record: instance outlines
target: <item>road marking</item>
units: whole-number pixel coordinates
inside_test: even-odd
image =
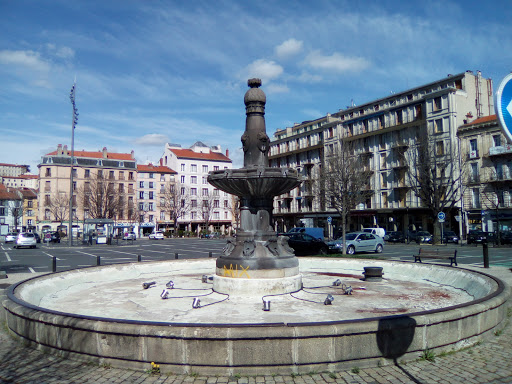
[[[42,253],[43,253],[51,258],[55,257],[54,256],[46,252],[42,251]],[[59,261],[63,259],[57,258],[56,259],[56,260],[60,260]]]
[[[80,251],[75,251],[78,253],[84,254],[90,256],[95,257],[99,256],[97,255],[88,253]]]
[[[29,269],[31,273],[35,273],[35,271],[32,267],[28,267],[28,269]]]
[[[128,254],[129,255],[137,256],[139,254],[135,253],[125,252],[112,250],[111,252],[114,253]]]
[[[9,262],[12,261],[8,253],[6,251],[5,254],[8,262],[9,260]]]

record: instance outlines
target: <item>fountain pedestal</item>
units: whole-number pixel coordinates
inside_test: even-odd
[[[292,292],[301,288],[301,278],[298,267],[298,261],[293,251],[288,245],[286,237],[278,237],[271,227],[271,223],[274,197],[287,192],[300,184],[297,170],[285,168],[270,168],[268,161],[269,139],[266,133],[264,114],[266,96],[260,88],[261,79],[251,79],[247,82],[250,87],[244,98],[246,109],[246,129],[241,139],[244,152],[244,167],[240,169],[224,170],[209,172],[208,182],[221,190],[240,197],[241,225],[235,239],[229,239],[221,255],[217,260],[213,286],[215,291],[223,293],[246,295],[274,294]]]

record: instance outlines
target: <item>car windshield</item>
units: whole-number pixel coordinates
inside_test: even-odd
[[[445,235],[450,236],[456,236],[455,232],[451,231],[447,231],[446,230]]]
[[[357,236],[357,234],[355,233],[349,233],[345,235],[346,240],[354,240]],[[341,235],[337,240],[341,240],[343,239]]]
[[[430,236],[430,233],[425,231],[420,231],[422,232],[418,232],[417,235],[424,236]]]
[[[21,236],[26,237],[33,237],[35,236],[31,233],[23,233],[25,234],[21,234]]]

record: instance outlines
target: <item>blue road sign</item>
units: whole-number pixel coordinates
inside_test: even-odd
[[[445,218],[445,213],[443,212],[439,212],[437,216],[439,220],[444,220]]]
[[[331,224],[332,222],[332,217],[329,216],[327,219],[328,223]]]
[[[512,72],[503,79],[500,85],[496,94],[496,98],[495,107],[497,117],[500,124],[503,132],[507,138],[509,142],[512,142]]]

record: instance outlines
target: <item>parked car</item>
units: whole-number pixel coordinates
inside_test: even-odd
[[[290,229],[288,232],[284,233],[280,233],[279,235],[283,235],[287,236],[299,233],[305,233],[314,237],[318,239],[323,240],[324,238],[324,232],[323,228],[315,227],[297,227]]]
[[[136,236],[135,232],[125,232],[124,235],[123,239],[126,240],[136,240],[137,236]]]
[[[159,231],[155,231],[157,232],[154,232],[149,235],[149,239],[158,240],[162,240],[164,239],[164,235],[163,232]]]
[[[418,244],[423,243],[432,243],[432,235],[427,231],[418,231],[416,234],[416,241]]]
[[[384,228],[376,227],[372,228],[363,228],[363,232],[371,233],[375,235],[377,235],[383,239],[386,233],[386,232]]]
[[[404,243],[405,241],[405,237],[402,231],[390,231],[385,235],[384,240],[390,242],[400,243]]]
[[[317,239],[309,234],[303,233],[295,233],[297,234],[286,235],[288,238],[288,243],[290,247],[294,250],[296,255],[306,255],[327,254],[328,250],[328,246],[323,240]]]
[[[443,243],[451,243],[458,244],[459,240],[458,236],[452,231],[444,231],[443,234]]]
[[[24,232],[20,232],[22,233],[19,233],[16,239],[16,242],[14,246],[15,249],[22,248],[20,247],[36,248],[36,239],[33,233]]]
[[[418,231],[414,230],[409,230],[407,233],[407,238],[408,242],[416,242],[416,239]]]
[[[9,234],[8,232],[5,238],[5,243],[14,243],[16,240],[18,234],[14,232],[10,232]]]
[[[487,240],[487,236],[485,232],[478,230],[470,230],[467,237],[467,243],[470,244],[476,244],[480,243],[488,241]]]
[[[346,250],[347,254],[353,254],[357,252],[373,252],[380,253],[383,251],[384,241],[380,236],[365,232],[353,232],[345,234],[346,246]],[[342,252],[343,248],[343,239],[341,237],[333,241],[328,242],[329,252],[338,253]]]
[[[508,244],[512,244],[512,232],[508,231],[509,232],[501,232],[500,235],[501,244],[505,245]]]
[[[33,233],[36,239],[37,244],[38,243],[41,243],[41,239],[39,235],[38,234],[34,232],[35,233]]]

